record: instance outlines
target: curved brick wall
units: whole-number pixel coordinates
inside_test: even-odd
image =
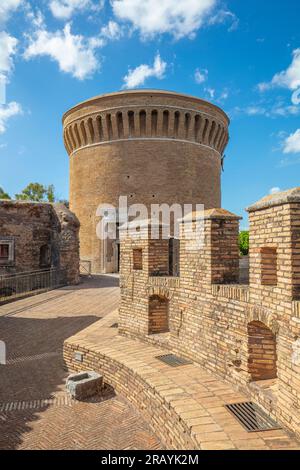
[[[169,92],[142,90],[115,93],[97,97],[80,104],[66,113],[63,118],[65,146],[70,156],[70,206],[81,222],[81,259],[92,259],[94,271],[100,270],[99,243],[95,234],[95,213],[99,203],[117,204],[120,195],[127,195],[129,204],[143,203],[148,206],[153,203],[205,204],[206,208],[220,207],[221,203],[220,176],[221,158],[228,141],[228,127],[229,121],[225,113],[214,105],[196,98]]]

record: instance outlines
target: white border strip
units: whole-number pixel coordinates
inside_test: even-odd
[[[144,137],[142,138],[132,138],[120,139],[104,141],[98,142],[91,144],[86,145],[74,150],[71,154],[70,152],[70,157],[76,154],[77,152],[87,148],[90,148],[102,145],[115,143],[117,142],[140,141],[160,141],[175,142],[186,143],[206,148],[213,151],[218,154],[221,158],[221,153],[212,147],[208,145],[201,143],[196,142],[187,140],[174,139],[170,138],[152,138],[154,137],[148,138]]]

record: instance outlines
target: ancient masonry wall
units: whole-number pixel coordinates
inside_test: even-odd
[[[10,244],[11,255],[9,260],[2,258],[0,262],[0,274],[13,274],[21,272],[34,271],[53,267],[65,270],[67,284],[75,284],[79,282],[79,223],[76,217],[62,204],[39,203],[22,201],[12,201],[0,200],[0,242]]]
[[[238,285],[238,217],[221,209],[207,210],[204,214],[204,246],[196,250],[190,250],[190,241],[182,237],[180,241],[180,276],[176,278],[163,275],[151,275],[148,263],[155,267],[155,263],[150,254],[156,241],[125,236],[121,241],[121,300],[119,316],[119,330],[121,334],[140,339],[163,346],[178,354],[191,359],[217,375],[229,381],[260,403],[276,419],[300,435],[300,306],[299,287],[300,265],[300,188],[265,198],[249,208],[250,228],[250,285]],[[134,270],[132,264],[132,248],[143,250],[143,270]],[[153,300],[165,307],[159,310],[161,318],[155,331],[151,331]],[[184,221],[185,234],[194,229],[198,215],[196,214]],[[159,255],[156,264],[162,265]],[[140,233],[147,231],[145,226]],[[169,331],[165,332],[167,322]],[[159,331],[160,323],[164,327]]]
[[[88,347],[81,344],[79,345],[68,340],[64,345],[64,359],[68,368],[74,372],[82,372],[82,363],[75,362],[74,357],[76,352],[80,351],[84,357],[84,370],[92,370],[97,371],[105,377],[105,381],[111,385],[116,391],[126,397],[140,411],[167,449],[189,449],[194,450],[199,449],[199,443],[191,433],[190,428],[171,405],[167,398],[158,393],[155,385],[141,376],[132,368],[123,364],[116,360],[108,354],[103,354],[99,351],[90,351]]]

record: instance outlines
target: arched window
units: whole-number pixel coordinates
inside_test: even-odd
[[[153,110],[151,113],[151,136],[154,136],[154,138],[157,134],[157,128],[158,118],[158,114],[157,110]]]
[[[149,300],[149,335],[153,334],[164,333],[169,331],[169,301],[164,297],[157,295],[152,295]]]
[[[163,113],[163,136],[164,136],[168,137],[169,125],[169,111],[167,110],[166,109]]]
[[[140,128],[140,136],[143,137],[146,135],[146,112],[147,111],[143,110],[139,112]]]
[[[134,116],[134,112],[132,111],[128,111],[128,119],[129,133],[129,137],[134,137],[135,135],[135,127]]]
[[[124,136],[124,130],[123,121],[123,117],[121,112],[118,112],[116,116],[117,118],[117,122],[118,138],[122,139]]]
[[[180,114],[179,111],[176,111],[174,114],[174,137],[177,138],[179,133],[180,118]]]

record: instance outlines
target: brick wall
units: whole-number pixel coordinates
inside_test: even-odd
[[[185,237],[180,239],[180,276],[176,282],[169,276],[157,278],[149,276],[147,261],[138,278],[127,262],[133,241],[127,239],[121,243],[121,269],[122,273],[120,315],[121,333],[159,344],[163,341],[161,335],[148,335],[150,297],[155,294],[168,299],[169,333],[163,339],[165,347],[196,362],[234,384],[264,406],[274,417],[300,435],[300,359],[300,328],[298,307],[299,277],[299,238],[300,190],[296,189],[266,198],[249,208],[250,232],[250,285],[237,285],[239,256],[237,247],[238,217],[221,209],[209,210],[204,212],[204,245],[193,250],[186,236],[193,232],[198,215],[194,213],[184,227]],[[274,254],[276,249],[276,276],[272,276],[272,285],[262,282],[262,251]],[[260,385],[260,380],[271,378],[276,381],[276,394],[267,392]],[[144,240],[143,250],[147,253],[150,244]],[[139,322],[143,323],[143,328],[136,328]],[[273,273],[275,263],[271,262]]]
[[[0,200],[0,241],[12,240],[14,245],[13,252],[13,260],[8,263],[3,260],[0,263],[0,274],[11,274],[53,267],[65,269],[68,284],[76,284],[79,280],[79,223],[76,217],[62,204],[37,203],[33,202],[17,201],[8,201]],[[46,247],[49,251],[49,265],[41,264],[41,250]]]

